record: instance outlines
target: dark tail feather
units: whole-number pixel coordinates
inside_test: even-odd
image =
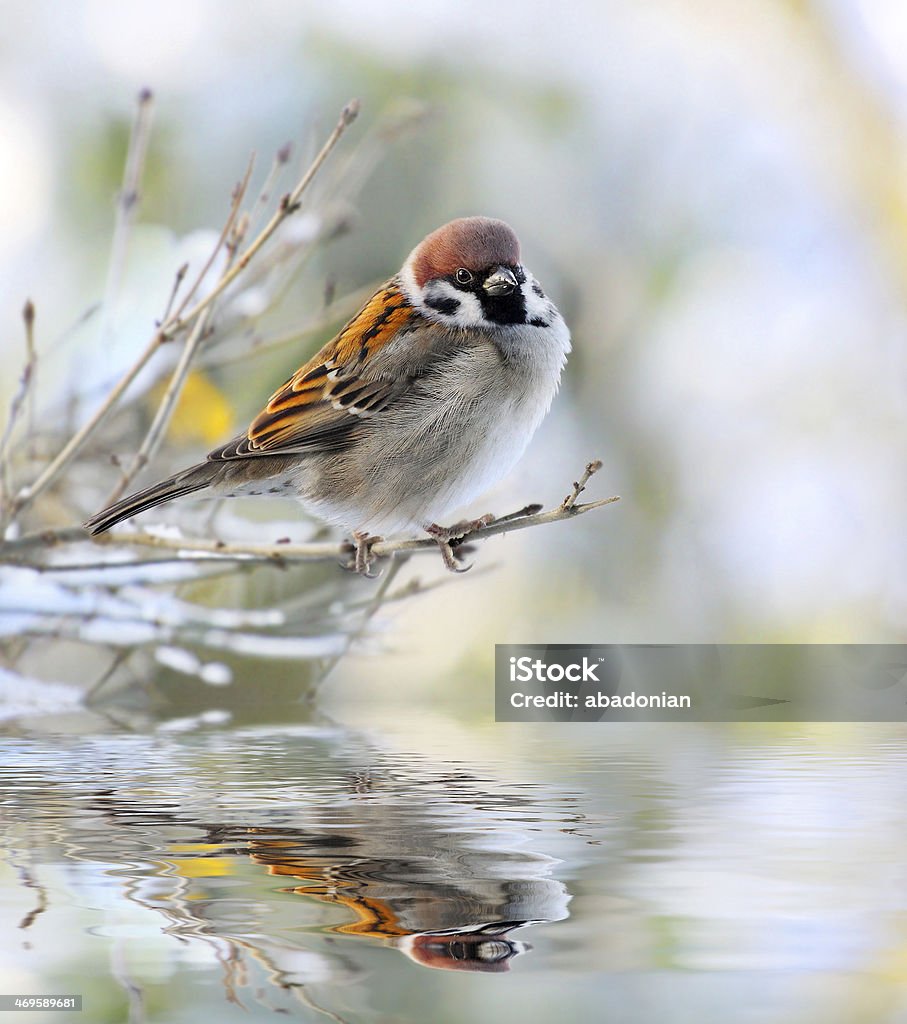
[[[202,489],[208,486],[212,481],[216,467],[213,463],[202,463],[120,500],[101,511],[83,524],[84,528],[93,535],[103,533],[119,522],[132,516],[173,499]]]

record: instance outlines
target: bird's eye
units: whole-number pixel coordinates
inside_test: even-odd
[[[461,285],[469,285],[473,280],[473,274],[468,270],[464,268],[461,268],[456,271],[455,278],[457,283]]]

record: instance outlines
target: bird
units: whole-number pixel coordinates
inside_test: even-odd
[[[493,517],[440,526],[445,517],[474,501],[513,469],[553,402],[571,346],[570,332],[558,309],[523,263],[517,234],[502,220],[481,216],[457,218],[427,235],[410,253],[399,272],[384,283],[342,329],[276,390],[245,432],[210,452],[205,460],[110,505],[82,524],[91,535],[103,533],[119,522],[172,499],[202,491],[217,497],[260,495],[295,497],[311,515],[352,535],[355,556],[348,567],[371,577],[372,545],[389,534],[423,530],[437,542],[448,570],[463,571],[451,545]]]

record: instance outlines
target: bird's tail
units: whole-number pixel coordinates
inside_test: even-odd
[[[83,525],[86,530],[93,535],[105,532],[117,523],[134,515],[178,497],[203,489],[211,483],[218,467],[213,463],[207,462],[196,465],[160,482],[124,498],[104,509],[86,521]]]

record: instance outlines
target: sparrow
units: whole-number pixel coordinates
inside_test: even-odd
[[[474,500],[512,470],[551,405],[570,349],[570,333],[560,313],[522,262],[517,236],[505,222],[484,216],[452,220],[417,244],[398,273],[383,284],[351,320],[275,392],[244,433],[209,453],[206,460],[110,505],[83,524],[91,534],[100,534],[124,519],[181,496],[205,490],[216,497],[263,495],[294,497],[313,515],[352,534],[355,546],[353,569],[370,576],[371,545],[387,534],[423,529],[436,540],[449,570],[461,571],[450,545],[491,518],[438,526],[450,513]]]

